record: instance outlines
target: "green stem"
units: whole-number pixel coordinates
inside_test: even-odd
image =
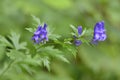
[[[13,59],[8,65],[6,68],[6,70],[5,68],[1,74],[0,73],[0,78],[2,78],[2,77],[10,68],[14,61]]]
[[[75,48],[77,49],[76,58],[76,64],[78,64],[82,61],[80,55],[79,57],[80,51],[80,47]]]

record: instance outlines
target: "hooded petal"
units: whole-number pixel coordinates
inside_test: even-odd
[[[78,46],[82,44],[83,43],[79,40],[75,40],[74,43],[77,47]]]
[[[34,33],[34,35],[39,35],[40,34],[40,30],[43,28],[39,25],[37,29]]]
[[[82,33],[82,26],[78,26],[78,35],[81,35]]]
[[[46,31],[47,26],[46,22],[43,27],[43,29],[45,29]]]
[[[94,42],[98,41],[102,41],[106,40],[107,37],[105,28],[104,27],[104,21],[103,21],[96,23],[96,24],[94,28],[93,43]]]
[[[37,29],[34,33],[33,38],[32,36],[32,40],[34,40],[34,42],[38,44],[39,43],[46,41],[48,41],[47,30],[46,31],[47,25],[48,24],[44,24],[44,26],[43,27],[39,25]]]
[[[101,32],[105,31],[104,25],[104,21],[100,21],[102,22],[97,22],[94,28],[94,31],[97,32]]]

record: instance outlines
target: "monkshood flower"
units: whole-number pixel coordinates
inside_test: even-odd
[[[79,40],[75,40],[74,43],[77,47],[78,46],[82,44],[83,43]]]
[[[104,21],[100,21],[102,22],[97,22],[94,28],[94,33],[92,43],[96,43],[95,44],[99,41],[103,41],[106,40],[107,37],[105,28],[104,27]]]
[[[79,38],[82,33],[82,26],[78,26],[78,30],[77,28],[78,32],[78,36],[74,36],[74,44],[77,46],[81,45],[82,43],[83,42],[77,39],[78,38]]]
[[[32,36],[32,40],[34,40],[34,42],[38,44],[41,43],[48,41],[47,31],[46,27],[47,29],[47,24],[44,24],[43,28],[40,24],[37,29],[34,33],[33,38]]]

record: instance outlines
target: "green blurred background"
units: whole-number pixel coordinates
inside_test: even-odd
[[[81,26],[88,28],[93,28],[96,22],[103,20],[104,20],[105,24],[105,27],[107,31],[107,36],[108,36],[106,41],[99,43],[99,45],[94,47],[91,47],[85,44],[81,45],[79,50],[79,54],[77,55],[77,59],[71,58],[70,59],[71,64],[62,63],[64,62],[55,61],[53,60],[51,65],[52,71],[48,72],[44,70],[39,69],[35,69],[38,71],[36,75],[24,75],[27,73],[21,74],[16,74],[15,70],[11,69],[12,73],[8,71],[10,79],[5,79],[8,80],[120,80],[120,0],[0,0],[0,35],[6,36],[7,35],[12,31],[16,32],[21,34],[22,39],[20,40],[24,40],[27,41],[30,45],[31,41],[30,39],[32,35],[24,29],[27,27],[30,27],[33,21],[31,15],[34,15],[41,19],[40,20],[45,22],[51,26],[51,28],[55,28],[54,34],[55,33],[59,34],[64,36],[62,37],[69,37],[71,29],[69,27],[70,23],[76,26],[82,25]],[[2,53],[3,49],[1,47],[0,49],[0,53]]]

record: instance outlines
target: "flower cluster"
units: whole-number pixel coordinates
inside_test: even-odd
[[[102,22],[97,22],[94,28],[94,32],[92,42],[92,44],[96,44],[100,41],[102,41],[106,40],[107,37],[105,28],[104,27],[104,21],[100,21]],[[78,39],[81,35],[82,33],[82,27],[80,26],[79,25],[77,29],[78,31],[78,36],[74,36],[74,43],[77,47],[78,46],[82,44],[82,41]]]
[[[47,30],[47,28],[46,30],[47,26],[48,25],[44,24],[43,28],[40,24],[37,29],[34,33],[34,36],[33,34],[32,40],[34,40],[34,42],[38,44],[42,42],[42,43],[46,41],[48,41]]]
[[[74,42],[76,46],[78,46],[82,44],[82,41],[76,39],[79,38],[81,36],[82,32],[82,26],[78,26],[78,30],[77,28],[78,32],[78,36],[74,36],[74,40],[75,38]]]
[[[104,21],[103,21],[96,23],[96,24],[94,28],[94,33],[92,42],[95,43],[97,43],[99,41],[103,41],[107,38],[106,31],[104,27]]]
[[[107,37],[105,28],[104,27],[104,21],[100,21],[102,22],[97,22],[94,28],[94,32],[93,36],[92,43],[95,44],[100,41],[104,41]],[[45,23],[43,26],[39,25],[37,29],[34,33],[33,38],[32,36],[32,40],[34,40],[34,42],[38,44],[41,43],[48,41],[48,37],[47,32],[48,34],[46,27],[47,29],[47,25]],[[82,41],[80,40],[81,38],[79,37],[83,36],[82,31],[83,33],[82,26],[78,26],[77,31],[77,32],[74,36],[74,43],[77,47],[78,46],[82,44]]]

